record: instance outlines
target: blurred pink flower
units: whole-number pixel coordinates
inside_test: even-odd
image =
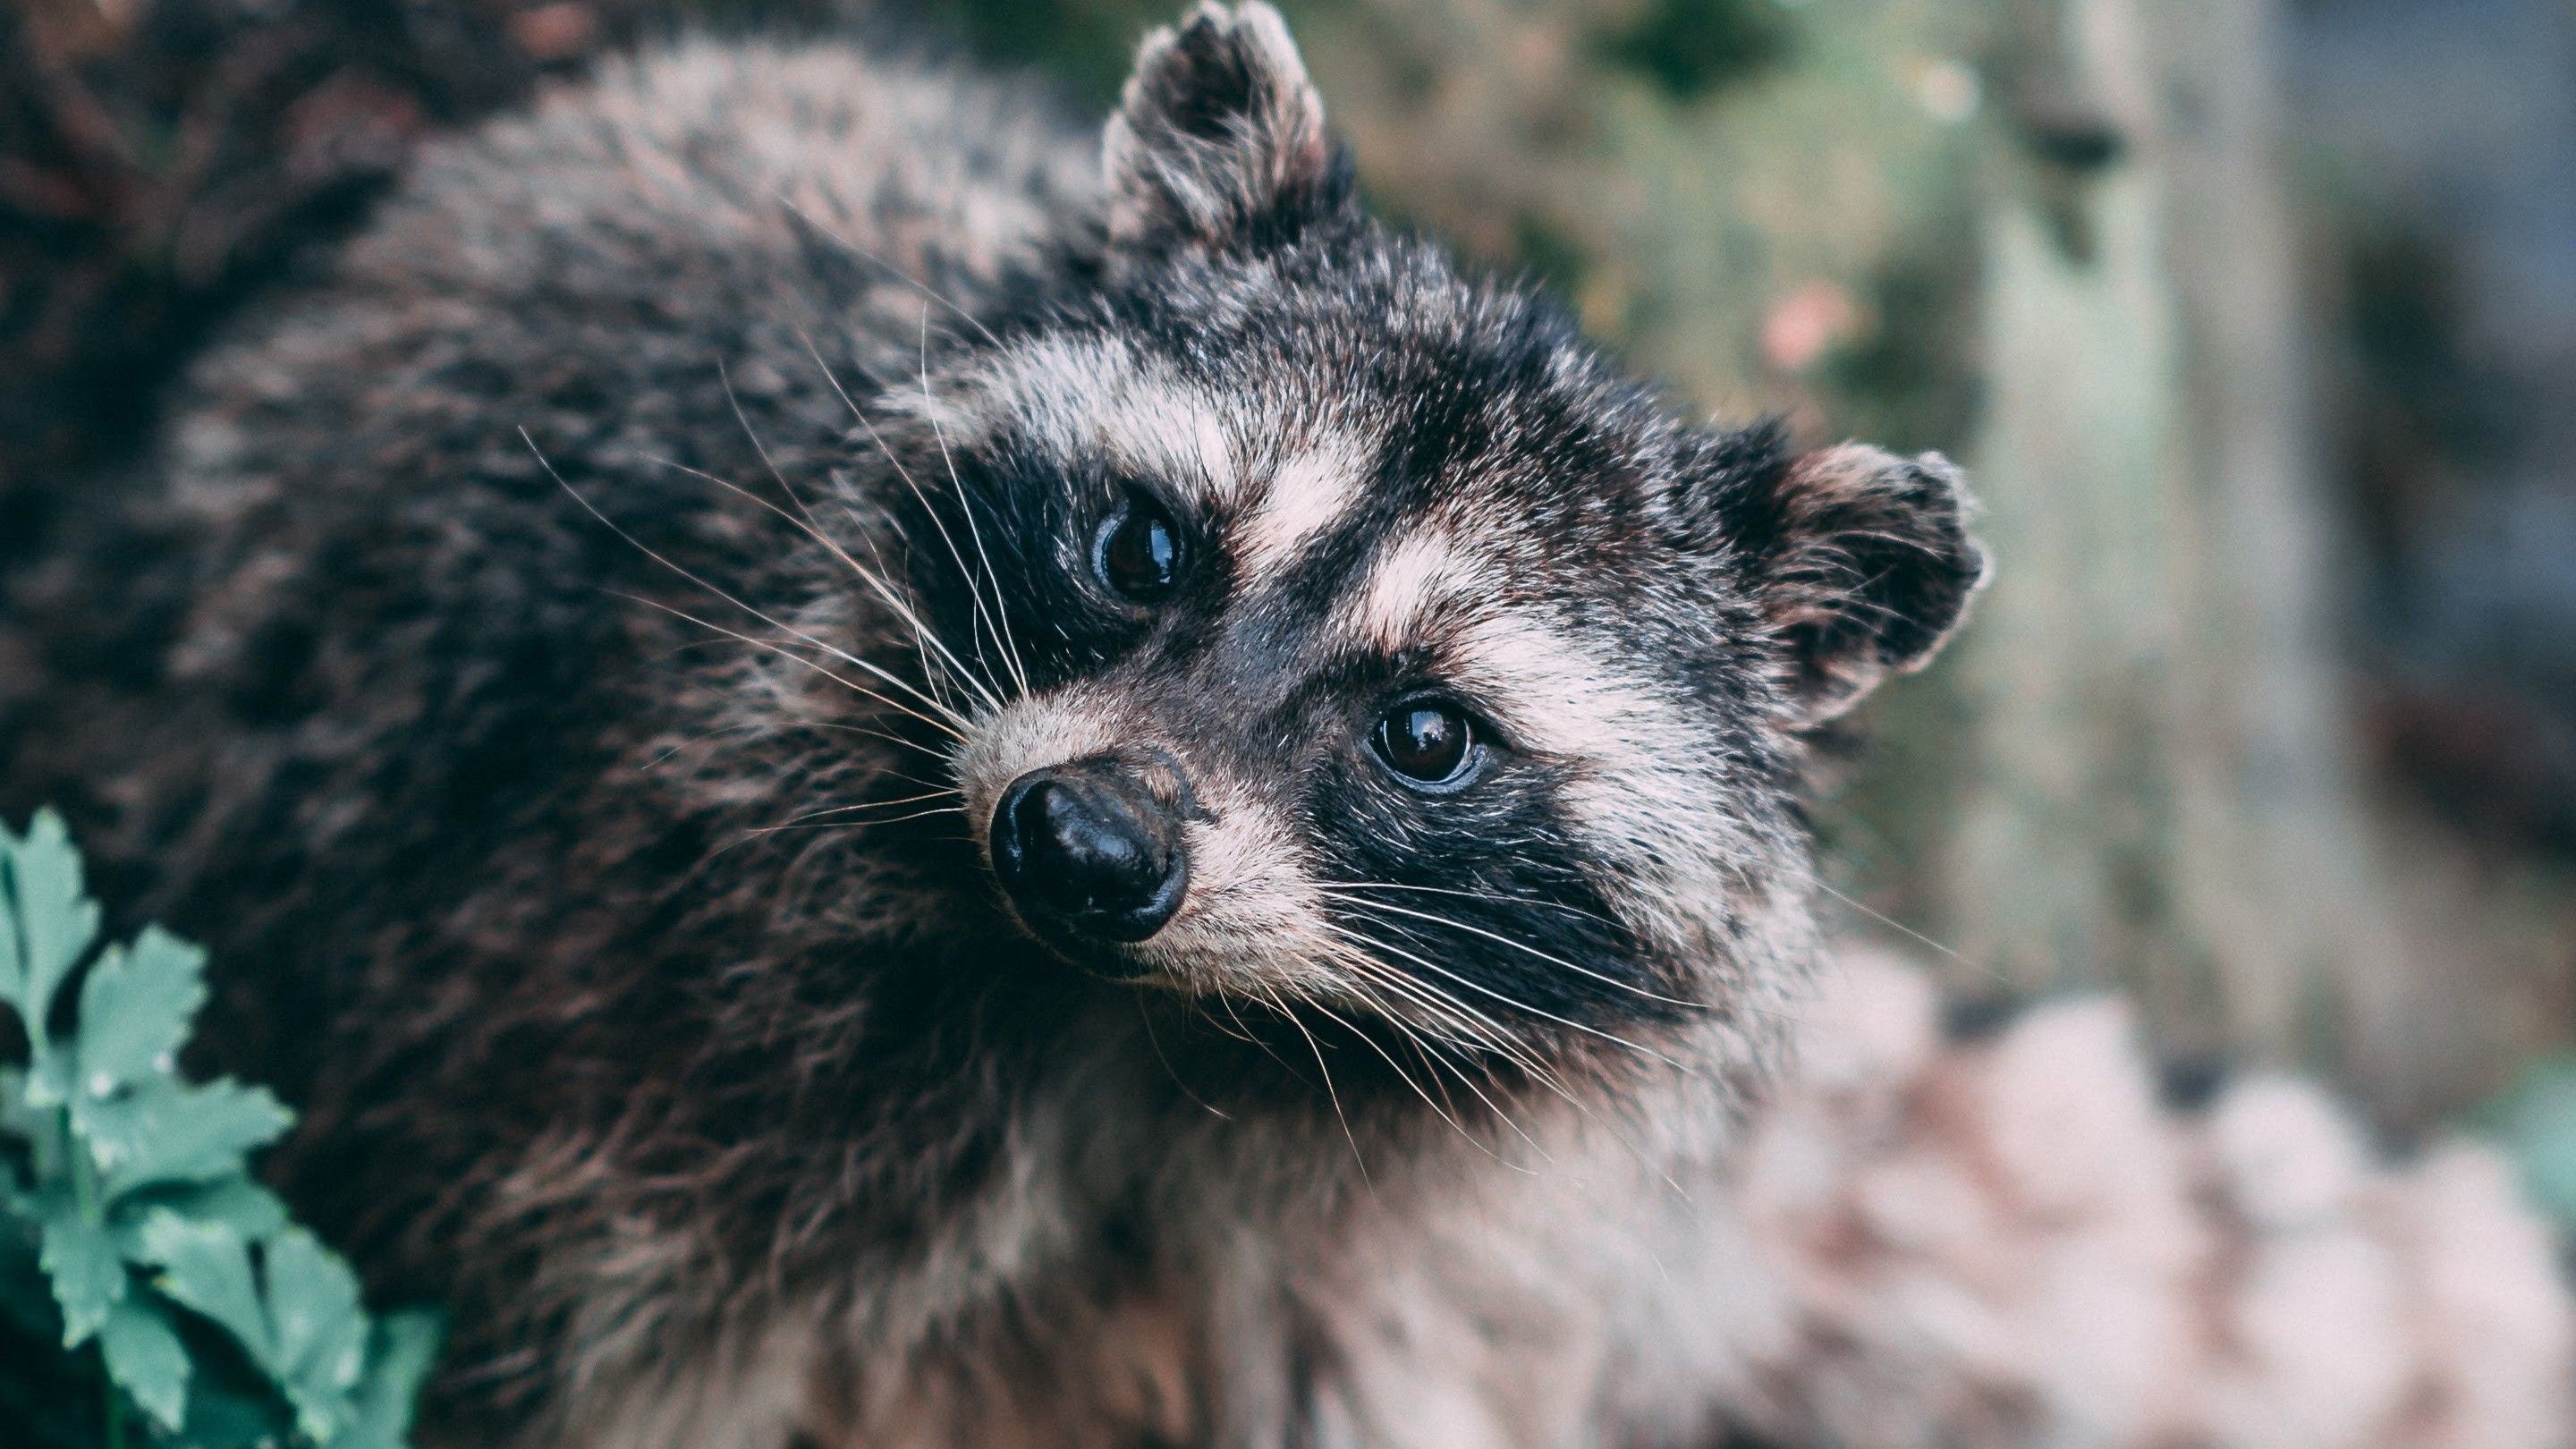
[[[1762,354],[1770,365],[1784,372],[1801,373],[1813,366],[1829,349],[1858,331],[1862,319],[1859,307],[1845,289],[1831,281],[1817,280],[1803,284],[1775,302],[1764,315],[1761,331]]]

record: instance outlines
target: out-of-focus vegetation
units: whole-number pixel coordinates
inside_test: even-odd
[[[31,1449],[238,1449],[295,1444],[324,1449],[400,1449],[438,1338],[436,1315],[418,1311],[371,1319],[349,1267],[291,1220],[283,1203],[248,1175],[247,1156],[285,1131],[292,1117],[267,1091],[229,1081],[188,1082],[177,1060],[205,994],[202,952],[153,927],[128,944],[99,944],[100,909],[85,897],[80,862],[58,817],[40,813],[22,838],[0,830],[0,1021],[24,1043],[24,1066],[0,1069],[0,1343],[12,1368],[0,1378],[12,1443]]]
[[[2576,362],[2576,262],[2549,260],[2576,227],[2576,13],[2538,0],[1282,0],[1376,204],[1497,266],[1537,275],[1690,406],[1735,419],[1780,410],[1817,440],[1846,435],[1961,456],[1984,493],[2001,576],[1954,655],[1878,704],[1818,808],[1852,926],[1925,935],[1969,995],[2110,983],[2133,991],[2169,1052],[2323,1067],[2401,1129],[2458,1114],[2576,1035]],[[1104,104],[1141,33],[1179,0],[727,0],[13,0],[0,26],[0,376],[0,558],[43,545],[37,470],[93,466],[131,444],[177,358],[351,221],[422,136],[465,123],[682,16],[812,24],[879,10]]]
[[[2480,1110],[2477,1124],[2506,1149],[2521,1166],[2525,1185],[2532,1199],[2566,1230],[2576,1230],[2576,1053],[2557,1053],[2529,1064],[2514,1085]]]

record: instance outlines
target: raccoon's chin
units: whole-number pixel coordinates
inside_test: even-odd
[[[1125,984],[1150,984],[1170,978],[1166,968],[1123,947],[1085,940],[1067,933],[1022,925],[1024,930],[1051,954],[1073,968],[1103,980]]]
[[[990,903],[1000,935],[1036,945],[1039,953],[1056,965],[1108,982],[1144,985],[1161,981],[1169,985],[1173,979],[1169,964],[1131,945],[1094,936],[1040,914],[1019,909],[1006,892],[996,891],[1000,898]]]

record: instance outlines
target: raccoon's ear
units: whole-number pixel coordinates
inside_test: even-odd
[[[1348,161],[1326,133],[1323,107],[1279,13],[1268,5],[1252,0],[1233,8],[1201,2],[1177,29],[1162,27],[1147,37],[1103,140],[1111,242],[1138,247],[1227,242],[1292,234],[1309,220],[1346,202],[1350,192]]]
[[[1789,698],[1807,725],[1826,722],[1852,708],[1888,675],[1921,668],[1950,636],[1988,573],[1987,553],[1967,529],[1973,504],[1958,470],[1937,453],[1904,458],[1864,445],[1844,443],[1756,471],[1730,493],[1720,527],[1752,563],[1756,598],[1784,641]]]

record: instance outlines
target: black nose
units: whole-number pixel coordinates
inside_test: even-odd
[[[996,873],[1018,910],[1037,928],[1055,927],[1095,941],[1138,942],[1153,936],[1175,913],[1186,890],[1187,864],[1177,819],[1130,774],[1110,762],[1088,762],[1024,775],[1005,791],[994,812],[990,841]]]

